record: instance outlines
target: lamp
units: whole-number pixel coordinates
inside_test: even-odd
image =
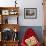
[[[15,0],[15,8],[17,3],[16,1],[18,0]]]

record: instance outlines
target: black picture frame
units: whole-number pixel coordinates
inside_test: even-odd
[[[36,19],[37,17],[37,8],[24,8],[24,19]]]

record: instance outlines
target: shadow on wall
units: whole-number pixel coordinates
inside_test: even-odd
[[[32,28],[37,34],[37,36],[40,42],[42,43],[43,41],[43,35],[42,37],[43,33],[42,35],[43,29],[42,31],[42,26],[21,26],[20,29],[19,35],[20,43],[22,39],[25,32],[28,28]]]

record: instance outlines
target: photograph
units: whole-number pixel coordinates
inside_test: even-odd
[[[36,19],[37,17],[37,8],[24,8],[24,18],[27,19]]]

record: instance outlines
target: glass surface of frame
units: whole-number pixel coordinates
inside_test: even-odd
[[[24,19],[36,19],[37,17],[37,8],[24,8]]]

